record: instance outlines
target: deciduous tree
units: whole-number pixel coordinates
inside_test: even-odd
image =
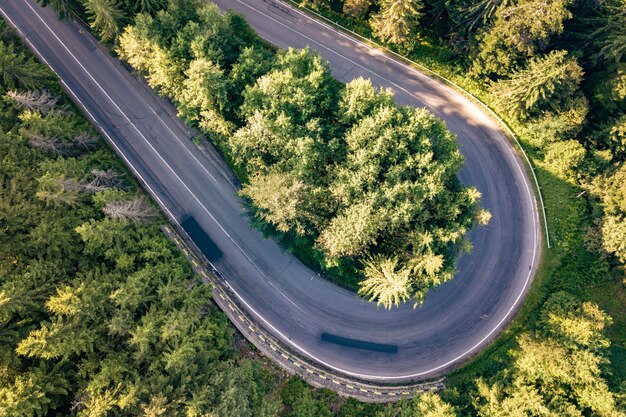
[[[364,16],[367,12],[371,6],[371,0],[345,0],[343,6],[343,12],[348,15],[356,18],[360,18]]]

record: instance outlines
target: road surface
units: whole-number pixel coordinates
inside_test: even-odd
[[[423,306],[414,310],[411,303],[387,312],[324,280],[249,226],[228,167],[218,158],[206,158],[191,142],[187,128],[173,116],[170,105],[157,97],[99,48],[95,39],[74,22],[60,22],[51,10],[41,8],[32,0],[2,0],[0,11],[26,38],[31,48],[56,71],[63,83],[157,200],[172,217],[186,228],[252,316],[267,329],[295,351],[335,371],[364,380],[390,382],[424,379],[439,375],[475,354],[500,332],[522,301],[540,258],[540,233],[536,205],[530,183],[520,158],[497,124],[471,101],[447,87],[295,11],[287,12],[261,0],[217,0],[218,6],[243,12],[262,37],[279,46],[312,47],[330,61],[333,74],[345,82],[359,76],[371,78],[374,84],[394,89],[399,103],[426,107],[442,119],[457,136],[466,163],[459,176],[463,182],[476,186],[483,194],[482,204],[494,215],[489,225],[470,232],[475,251],[460,258],[455,279],[430,292]]]

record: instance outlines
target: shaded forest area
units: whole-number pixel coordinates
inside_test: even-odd
[[[623,276],[626,171],[619,124],[624,112],[623,57],[594,61],[593,54],[612,45],[624,45],[624,4],[609,1],[601,3],[562,3],[569,17],[564,17],[559,33],[541,29],[502,33],[493,50],[510,41],[512,33],[548,34],[537,52],[517,58],[510,75],[470,73],[479,54],[468,50],[479,43],[477,32],[486,33],[495,25],[497,10],[526,2],[475,2],[492,6],[491,19],[478,20],[475,39],[432,29],[438,23],[427,24],[431,6],[426,5],[406,41],[390,45],[445,73],[494,107],[500,94],[519,94],[529,105],[497,108],[521,137],[534,162],[543,189],[554,246],[546,257],[522,312],[509,331],[475,360],[449,377],[444,392],[388,406],[372,405],[338,399],[334,393],[310,389],[297,378],[283,379],[262,361],[243,359],[234,350],[224,317],[210,308],[189,311],[196,326],[185,327],[177,336],[190,339],[201,322],[215,327],[210,335],[201,336],[196,349],[182,349],[187,360],[169,369],[166,361],[179,343],[160,335],[165,331],[161,319],[188,304],[188,285],[197,289],[204,307],[209,295],[197,285],[186,262],[158,232],[152,211],[120,164],[75,113],[73,123],[47,113],[67,112],[66,103],[48,73],[31,58],[4,28],[0,45],[2,161],[0,268],[0,332],[3,342],[0,357],[0,415],[143,415],[428,416],[623,416],[626,408],[626,333]],[[164,309],[149,300],[121,308],[112,294],[142,268],[169,268],[170,262],[181,269],[180,280],[135,278],[135,285],[150,283],[142,294],[169,294],[176,285],[185,285],[185,298]],[[567,81],[526,97],[514,75],[521,73],[557,80],[564,74],[580,78],[580,82]],[[370,18],[346,19],[340,3],[333,3],[334,11],[319,0],[319,11],[371,34]],[[115,38],[133,19],[121,1],[86,0],[120,10],[111,32]],[[117,236],[103,242],[90,226],[105,222]],[[112,217],[112,213],[127,213],[129,202],[142,214],[136,218]],[[137,328],[147,332],[149,343],[132,345]],[[126,317],[113,335],[108,334],[118,312]],[[45,269],[46,262],[60,254],[64,263]],[[162,7],[165,3],[145,1],[131,7]],[[144,328],[142,319],[154,308],[156,318],[145,321],[153,327]],[[105,274],[107,285],[93,283],[94,274]],[[545,63],[567,69],[562,71],[541,71]],[[97,257],[88,247],[110,248]],[[197,374],[201,366],[184,367],[198,362],[211,370]],[[366,17],[380,11],[380,5],[371,6]],[[588,23],[587,32],[570,28]],[[66,342],[59,334],[70,335],[76,343]],[[529,24],[537,20],[518,19],[516,24]],[[508,21],[512,11],[506,11],[500,21]],[[215,352],[213,358],[203,360],[205,352]],[[62,0],[51,0],[58,6],[70,4]],[[569,38],[572,49],[561,47]],[[50,99],[58,109],[49,111]],[[591,40],[604,46],[589,47]],[[555,103],[551,91],[559,92]]]

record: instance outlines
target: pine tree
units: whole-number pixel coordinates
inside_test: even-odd
[[[506,8],[512,5],[513,0],[480,0],[476,2],[470,2],[470,5],[464,8],[460,11],[460,15],[458,19],[459,23],[459,31],[466,33],[475,33],[478,29],[492,20],[499,8]]]
[[[43,81],[47,78],[48,74],[47,69],[35,61],[32,57],[28,58],[22,53],[16,53],[13,47],[0,40],[0,80],[6,89],[12,89],[18,87],[29,89],[37,89]]]
[[[383,258],[379,257],[364,262],[365,267],[364,272],[366,278],[360,284],[359,294],[367,298],[371,301],[376,301],[377,305],[381,305],[388,309],[393,306],[397,306],[409,299],[411,295],[410,280],[410,270],[402,268],[398,269],[398,262],[397,258]]]
[[[99,33],[104,42],[113,40],[118,36],[119,26],[124,15],[118,0],[83,0],[84,2],[85,8],[91,19],[91,27]]]
[[[562,33],[565,20],[569,19],[572,15],[568,8],[572,0],[534,0],[512,5],[509,7],[497,9],[495,22],[478,37],[479,43],[470,71],[470,75],[495,78],[505,76],[522,67],[527,59],[537,56],[547,48],[552,36]]]
[[[153,15],[158,11],[164,8],[166,4],[166,0],[136,0],[135,8],[142,13],[147,13]]]
[[[544,57],[531,60],[525,69],[513,73],[511,79],[499,81],[493,85],[492,91],[497,100],[497,106],[513,117],[524,119],[530,116],[539,114],[543,111],[556,112],[569,108],[574,99],[579,94],[579,85],[582,81],[583,71],[574,58],[567,57],[567,51],[554,51]]]
[[[608,63],[619,64],[626,55],[626,0],[610,0],[602,4],[605,12],[600,26],[596,31],[591,34],[597,49],[596,57],[601,59]]]
[[[423,7],[423,0],[383,0],[381,7],[380,13],[373,17],[371,25],[375,35],[384,40],[393,43],[400,44],[406,42],[416,29],[418,25],[418,21],[421,16],[421,11]]]

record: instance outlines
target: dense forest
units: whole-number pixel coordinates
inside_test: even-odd
[[[440,1],[398,0],[380,1],[307,1],[319,12],[447,75],[492,106],[516,131],[534,163],[543,190],[554,247],[545,253],[543,264],[518,319],[504,335],[473,362],[448,376],[445,391],[385,406],[340,399],[332,392],[310,389],[298,378],[288,378],[238,344],[223,315],[208,302],[210,291],[194,277],[187,262],[159,232],[160,217],[120,163],[66,99],[50,73],[35,61],[5,26],[0,26],[0,337],[0,416],[79,415],[356,416],[623,416],[626,405],[626,301],[623,266],[626,261],[626,62],[626,8],[623,1]],[[449,143],[447,134],[430,115],[389,105],[387,95],[360,79],[344,89],[328,79],[327,66],[315,55],[297,50],[278,54],[260,42],[237,14],[212,15],[214,26],[179,30],[182,39],[172,42],[176,21],[166,15],[185,11],[180,1],[166,1],[50,0],[58,10],[84,15],[102,37],[121,45],[124,36],[162,63],[153,71],[140,67],[154,86],[177,101],[183,117],[202,128],[237,167],[251,203],[264,187],[246,188],[259,176],[291,169],[302,175],[309,168],[272,153],[271,142],[254,145],[245,138],[251,128],[269,128],[296,152],[286,133],[300,135],[311,148],[334,145],[323,140],[326,120],[338,121],[349,110],[369,113],[373,102],[385,111],[366,114],[342,128],[357,131],[361,122],[377,126],[427,126],[441,133],[441,143]],[[301,96],[327,112],[308,116],[320,121],[318,126],[295,126],[275,116],[281,109],[295,104],[271,97],[271,88],[288,88],[316,94],[312,97]],[[276,219],[263,209],[254,211],[260,222],[286,223],[293,246],[298,247],[297,229],[313,223],[297,223],[288,210]],[[186,72],[176,72],[171,50],[186,54]],[[218,45],[197,59],[192,52],[215,38]],[[355,166],[346,147],[340,167],[349,174]],[[178,76],[180,91],[167,91],[160,82]],[[294,195],[312,184],[305,177],[289,191]],[[247,43],[241,50],[220,48],[234,41]],[[484,216],[475,205],[465,207],[474,219]],[[334,103],[317,102],[325,93],[338,96]],[[357,97],[354,108],[345,100],[351,88]],[[255,159],[251,169],[238,163],[240,157]],[[153,40],[170,33],[168,48]],[[395,274],[404,260],[388,259]],[[158,21],[167,22],[162,33],[151,32]],[[189,21],[198,23],[197,11],[191,11]],[[184,96],[184,89],[201,88]]]

